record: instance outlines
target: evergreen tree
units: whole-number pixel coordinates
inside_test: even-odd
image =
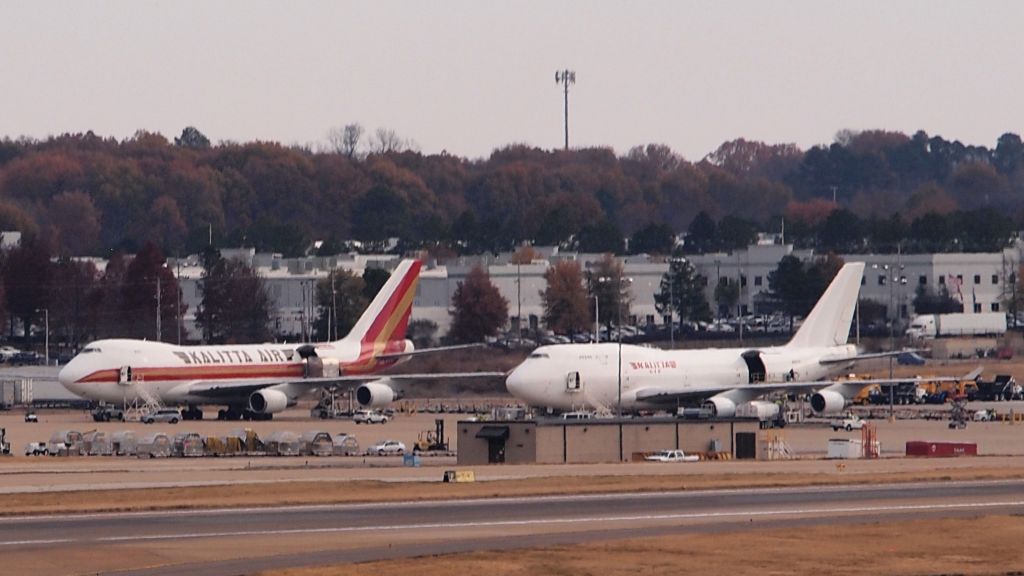
[[[242,261],[224,259],[218,250],[209,247],[201,256],[204,270],[200,284],[202,299],[196,314],[196,323],[203,332],[203,339],[207,344],[250,343],[266,342],[271,339],[270,321],[272,313],[272,303],[264,282],[252,268]]]
[[[153,242],[147,242],[128,264],[120,286],[120,295],[121,337],[167,341],[177,341],[177,303],[178,285],[173,272],[167,266],[166,260],[158,247]],[[158,314],[160,319],[158,330],[157,321]]]
[[[341,339],[349,332],[367,307],[371,299],[366,296],[367,285],[363,279],[349,271],[336,269],[329,274],[327,278],[317,281],[315,300],[318,312],[314,326],[315,338],[321,341],[332,341]]]
[[[694,266],[687,260],[682,258],[675,258],[670,263],[669,271],[663,275],[660,283],[659,292],[655,294],[655,303],[657,311],[664,316],[672,316],[673,323],[677,317],[682,320],[699,321],[709,321],[711,317],[711,311],[704,293],[704,279],[696,273]]]

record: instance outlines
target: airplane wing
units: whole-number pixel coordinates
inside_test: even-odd
[[[213,399],[219,398],[236,397],[254,392],[261,389],[284,384],[307,386],[312,388],[345,383],[361,383],[379,380],[404,381],[423,380],[458,379],[505,378],[507,372],[464,372],[462,373],[421,373],[354,375],[331,377],[287,379],[206,380],[196,380],[184,384],[186,393]]]
[[[853,397],[866,386],[896,384],[920,381],[927,382],[957,382],[976,379],[983,369],[980,367],[965,375],[958,377],[918,377],[851,380],[796,381],[756,384],[740,387],[703,388],[696,390],[650,387],[636,390],[637,401],[668,405],[677,405],[684,402],[720,397],[739,403],[755,400],[767,394],[779,392],[804,393],[825,390],[831,390],[839,393],[848,398]]]

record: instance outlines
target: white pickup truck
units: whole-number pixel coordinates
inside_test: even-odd
[[[646,461],[657,462],[691,462],[698,461],[699,457],[695,455],[687,455],[681,450],[664,450],[655,453],[644,458]]]
[[[847,431],[851,431],[855,429],[862,429],[866,423],[860,417],[854,414],[851,414],[842,419],[833,419],[830,424],[833,430],[836,431],[842,429]]]

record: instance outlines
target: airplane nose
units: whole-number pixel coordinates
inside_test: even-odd
[[[79,386],[75,383],[85,375],[82,372],[82,364],[76,356],[58,372],[58,381],[67,390],[77,395]]]
[[[506,377],[506,387],[509,393],[518,398],[522,397],[523,388],[525,383],[524,380],[523,367],[521,363]]]

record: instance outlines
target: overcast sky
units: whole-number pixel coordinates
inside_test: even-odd
[[[922,130],[967,143],[993,146],[1000,133],[1024,131],[1024,103],[1021,28],[1024,23],[1024,2],[863,1],[467,2],[264,2],[248,1],[2,2],[0,11],[0,135],[40,137],[88,130],[122,139],[141,128],[174,137],[193,124],[214,141],[259,139],[313,145],[325,142],[328,129],[357,121],[367,128],[390,127],[425,151],[481,157],[510,142],[552,148],[563,145],[562,93],[553,76],[557,69],[575,69],[577,81],[570,93],[571,146],[611,146],[620,154],[639,144],[663,142],[693,161],[701,158],[723,142],[737,137],[810,146],[830,142],[840,129]]]

